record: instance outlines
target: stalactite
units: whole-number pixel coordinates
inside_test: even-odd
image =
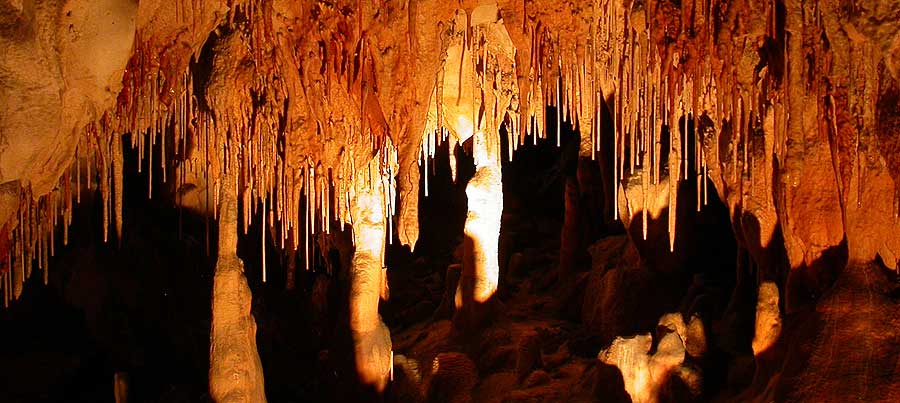
[[[17,301],[22,292],[25,273],[26,257],[27,246],[25,244],[25,227],[26,223],[23,218],[23,213],[24,207],[20,207],[18,212],[18,223],[17,227],[19,232],[17,239],[17,243],[19,256],[18,263],[12,269],[12,299]],[[20,206],[21,206],[24,201],[20,199]]]
[[[76,154],[75,159],[76,185],[75,187],[76,191],[76,203],[80,203],[81,197],[81,170],[80,166],[82,157],[81,153],[83,141],[80,141],[78,146],[76,148]]]
[[[731,137],[732,174],[732,181],[737,183],[739,169],[738,162],[738,149],[741,133],[741,126],[739,122],[738,97],[734,96],[733,92],[729,94],[730,102],[730,107]],[[732,87],[735,80],[736,79],[732,78]]]
[[[561,61],[558,67],[558,76],[556,82],[556,95],[555,99],[556,103],[555,107],[556,111],[556,145],[558,149],[561,145],[561,141],[562,131],[561,127],[562,121],[562,103],[561,80],[562,75],[561,70]]]
[[[44,285],[47,285],[49,281],[49,258],[48,245],[51,241],[47,239],[49,236],[42,234],[40,242],[42,246],[41,249],[42,253],[41,254],[42,263],[41,267],[43,276],[42,280],[43,280]]]
[[[646,241],[647,237],[649,221],[648,212],[648,199],[651,197],[650,192],[650,177],[648,163],[648,153],[642,153],[641,174],[642,223],[642,239]]]
[[[49,208],[47,213],[51,218],[47,226],[46,230],[49,236],[49,253],[50,257],[55,256],[55,233],[54,229],[56,228],[57,222],[58,213],[57,208],[57,201],[58,191],[54,190],[50,195],[50,203]]]
[[[614,220],[618,220],[618,187],[621,176],[621,165],[622,153],[619,145],[622,138],[619,131],[621,117],[621,113],[613,113],[613,181],[612,186],[613,204],[612,208]],[[621,112],[621,97],[615,101],[614,105],[617,112]]]
[[[424,196],[427,197],[429,196],[429,177],[428,162],[429,156],[427,151],[430,147],[429,143],[430,137],[426,136],[425,148],[423,148],[422,153],[423,169],[424,191]]]
[[[0,285],[2,285],[3,297],[3,307],[8,309],[10,296],[9,291],[9,271],[0,273]],[[9,264],[7,265],[8,269],[11,265],[11,259],[8,260]]]
[[[319,193],[315,166],[309,166],[309,173],[310,177],[309,180],[310,192],[309,196],[310,198],[309,202],[310,208],[310,234],[314,233],[316,232],[317,210],[318,197]]]
[[[900,220],[900,188],[895,183],[892,199],[892,214],[893,222],[896,223]]]
[[[110,210],[109,170],[108,161],[110,158],[109,148],[104,146],[107,143],[102,140],[97,140],[104,144],[97,144],[100,148],[100,169],[98,170],[100,175],[100,186],[102,209],[102,216],[103,238],[104,243],[108,242],[108,238]]]
[[[151,108],[150,121],[151,123],[150,130],[147,136],[147,148],[145,152],[147,156],[148,196],[148,200],[152,198],[153,166],[153,150],[154,140],[157,134],[158,114],[158,106],[156,97],[158,93],[158,76],[151,80],[151,92],[150,96]]]
[[[4,272],[1,279],[3,288],[3,307],[8,308],[12,296],[11,283],[12,259],[8,259],[8,271]]]
[[[72,203],[71,180],[71,175],[69,170],[64,176],[65,191],[64,198],[65,201],[63,217],[63,245],[67,247],[68,243],[69,226],[71,225],[72,211]]]
[[[121,246],[123,218],[122,216],[123,210],[123,160],[121,138],[120,134],[113,134],[112,137],[113,142],[112,149],[113,191],[114,189],[114,207],[115,223],[117,239],[117,244]]]
[[[261,239],[261,252],[262,282],[265,283],[267,279],[266,260],[266,248],[265,235],[268,228],[266,224],[266,206],[267,198],[263,196],[263,203],[262,222],[260,227]]]
[[[309,168],[304,170],[304,184],[303,188],[304,194],[304,223],[305,227],[304,242],[304,251],[305,267],[306,271],[310,271],[309,250],[309,237],[312,232],[312,229],[309,222],[311,221],[309,187],[310,189]]]
[[[746,103],[743,96],[739,96],[739,107],[740,113],[739,117],[740,127],[739,133],[743,143],[743,149],[742,172],[743,175],[749,175],[749,167],[748,163],[749,157],[748,136],[749,138],[749,113],[746,109]]]
[[[687,82],[686,77],[682,72],[682,83],[680,101],[683,124],[680,141],[681,145],[681,151],[680,160],[683,170],[681,178],[684,180],[688,180],[689,176],[688,169],[688,123],[688,104],[686,101]]]
[[[668,180],[668,234],[670,251],[674,251],[675,238],[676,234],[677,200],[677,190],[679,182],[679,175],[681,171],[681,137],[678,135],[679,129],[675,128],[674,130],[670,130],[670,135],[671,143],[668,160],[669,173]]]

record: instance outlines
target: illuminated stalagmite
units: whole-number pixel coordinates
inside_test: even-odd
[[[499,161],[499,141],[497,137],[476,133],[473,139],[473,152],[475,157],[476,171],[466,187],[467,203],[468,209],[464,229],[465,235],[462,273],[456,293],[456,303],[457,313],[454,319],[456,325],[464,329],[479,325],[489,307],[485,307],[496,293],[499,281],[498,245],[503,204],[501,176],[501,169]]]
[[[463,268],[455,297],[456,313],[454,321],[459,329],[469,329],[480,324],[487,312],[487,305],[497,290],[499,279],[498,243],[503,204],[501,163],[500,126],[507,122],[508,139],[518,141],[522,132],[514,126],[518,120],[518,111],[513,104],[518,95],[515,83],[515,51],[494,1],[483,1],[469,11],[458,11],[449,31],[449,44],[444,65],[430,103],[436,105],[429,113],[423,140],[423,160],[426,165],[434,153],[435,145],[449,136],[454,149],[457,143],[470,142],[476,170],[466,186],[467,206],[464,247]],[[510,151],[515,145],[510,141]]]
[[[392,194],[391,190],[386,191],[388,178],[379,171],[379,165],[377,160],[369,164],[357,177],[350,200],[350,210],[355,248],[350,269],[350,328],[353,341],[357,374],[362,383],[373,387],[380,392],[386,387],[391,369],[391,342],[389,330],[382,321],[378,311],[379,300],[387,286],[384,273],[384,255],[387,215],[390,208],[387,196]]]
[[[250,311],[252,297],[244,273],[242,260],[237,256],[238,220],[237,176],[233,160],[223,176],[222,189],[220,194],[218,256],[213,283],[212,306],[212,324],[210,340],[210,357],[209,386],[211,396],[216,403],[266,402],[262,366],[257,352],[256,339],[256,324]]]

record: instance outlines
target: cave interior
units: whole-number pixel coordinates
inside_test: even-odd
[[[900,125],[900,0],[0,0],[0,353],[0,402],[561,402],[900,401]]]

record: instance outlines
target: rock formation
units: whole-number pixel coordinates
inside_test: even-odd
[[[0,267],[0,282],[5,306],[21,298],[27,280],[38,271],[48,283],[51,256],[69,241],[73,209],[87,192],[99,191],[103,240],[125,233],[123,189],[127,170],[143,172],[150,197],[172,194],[176,204],[218,220],[220,229],[212,308],[210,389],[216,401],[264,401],[248,288],[236,250],[239,234],[259,222],[263,249],[269,237],[281,248],[301,249],[308,269],[316,235],[347,227],[353,231],[349,317],[359,381],[382,391],[390,373],[391,338],[378,313],[379,299],[388,295],[383,250],[395,240],[414,249],[420,235],[419,190],[426,198],[437,149],[446,142],[473,154],[476,169],[466,186],[468,201],[462,270],[455,298],[457,328],[482,327],[500,285],[499,238],[503,208],[502,160],[512,160],[519,146],[560,135],[563,122],[580,131],[577,170],[565,194],[567,211],[559,271],[574,280],[575,252],[590,242],[575,229],[581,220],[621,221],[641,257],[641,272],[679,274],[697,230],[684,222],[716,199],[723,202],[741,255],[749,258],[740,267],[759,294],[752,351],[758,354],[777,345],[785,316],[813,309],[845,270],[859,270],[877,259],[896,271],[900,257],[900,190],[900,3],[888,0],[659,1],[459,0],[295,1],[281,0],[0,0],[0,185],[0,253],[8,257]],[[625,372],[616,346],[627,345],[653,369],[657,355],[645,357],[650,336],[615,342],[610,356]],[[622,283],[627,270],[618,268],[590,283]],[[653,400],[634,382],[635,400]],[[125,153],[137,154],[136,166],[126,166]],[[267,280],[264,250],[261,277]],[[679,362],[663,362],[666,372]]]
[[[705,341],[696,336],[702,336],[702,324],[696,325],[699,321],[695,318],[686,326],[680,315],[666,314],[659,320],[660,331],[654,336],[645,334],[624,338],[618,338],[606,349],[600,352],[598,359],[605,364],[616,366],[620,369],[627,393],[633,402],[659,402],[664,393],[673,389],[666,385],[676,379],[685,384],[691,393],[699,393],[701,376],[696,369],[685,363],[686,353],[698,358],[705,349]],[[683,401],[691,395],[668,395],[668,400]],[[698,325],[701,332],[697,333]]]
[[[238,229],[237,177],[234,170],[234,159],[223,176],[223,189],[220,206],[218,259],[215,271],[212,301],[212,326],[210,338],[210,367],[209,378],[210,394],[216,402],[266,402],[262,366],[257,352],[256,341],[256,324],[251,313],[251,297],[243,269],[243,262],[237,257]]]

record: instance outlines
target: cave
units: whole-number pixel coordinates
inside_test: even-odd
[[[892,0],[765,0],[0,0],[0,383],[0,402],[509,402],[900,401],[900,168],[900,2]]]

